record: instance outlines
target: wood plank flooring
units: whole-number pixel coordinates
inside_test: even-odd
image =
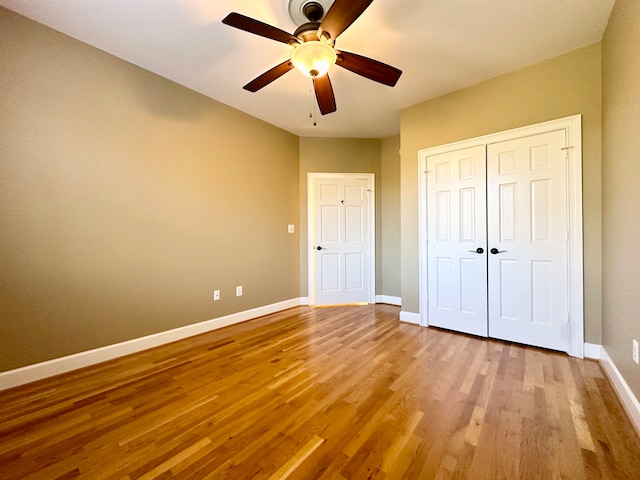
[[[640,442],[598,363],[532,348],[399,323],[397,307],[379,305],[315,309],[300,307],[53,378],[0,393],[0,479],[233,479],[474,479],[640,479]]]

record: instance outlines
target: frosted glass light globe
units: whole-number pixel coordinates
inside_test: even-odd
[[[319,77],[325,75],[336,62],[337,56],[334,49],[329,45],[320,41],[311,40],[296,46],[291,58],[293,65],[305,75],[309,77]]]

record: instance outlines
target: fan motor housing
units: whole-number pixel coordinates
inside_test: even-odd
[[[294,37],[295,36],[301,39],[305,42],[307,41],[318,40],[317,32],[320,26],[320,22],[308,22],[299,26],[294,33]],[[326,34],[322,36],[326,38]]]

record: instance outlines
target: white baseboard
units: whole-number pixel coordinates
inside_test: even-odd
[[[308,305],[308,298],[296,298],[252,309],[162,332],[99,348],[70,355],[0,373],[0,391],[32,382],[130,354],[224,327],[262,316],[302,305]]]
[[[421,323],[421,318],[420,314],[411,312],[401,311],[399,317],[400,321],[401,321],[418,325],[422,324]]]
[[[636,397],[603,347],[601,347],[601,354],[600,363],[612,384],[637,433],[640,435],[640,403]]]
[[[584,357],[590,359],[596,360],[600,360],[602,355],[602,346],[597,344],[584,343]]]
[[[376,303],[391,304],[389,305],[401,306],[401,298],[399,297],[384,295],[376,295],[375,299]]]

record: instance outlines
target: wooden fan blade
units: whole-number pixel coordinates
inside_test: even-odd
[[[322,115],[325,115],[336,111],[336,106],[334,93],[328,74],[322,75],[324,76],[314,78],[313,84],[319,108]]]
[[[337,60],[335,64],[371,80],[390,86],[394,87],[403,72],[396,68],[370,58],[347,52],[341,51],[337,53]]]
[[[294,36],[280,29],[238,13],[233,12],[228,15],[221,21],[225,24],[248,32],[284,43],[290,44],[293,43],[299,43],[299,40]]]
[[[320,26],[320,30],[329,34],[331,39],[335,39],[345,30],[363,13],[373,0],[335,0],[322,21]]]
[[[291,61],[287,60],[262,74],[244,86],[243,88],[251,92],[255,92],[272,82],[286,73],[294,67]]]

